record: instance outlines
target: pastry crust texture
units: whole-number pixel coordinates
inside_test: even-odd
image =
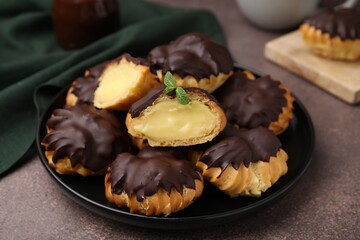
[[[78,174],[84,177],[90,176],[101,175],[105,173],[106,172],[106,168],[103,169],[98,171],[93,171],[86,168],[81,165],[80,163],[75,165],[74,168],[71,164],[71,163],[70,159],[66,157],[57,161],[55,164],[52,159],[53,157],[54,151],[45,151],[45,155],[51,168],[56,169],[54,170],[60,174],[73,175],[74,175]],[[44,144],[45,148],[47,147],[46,143],[45,145]]]
[[[211,140],[215,137],[225,128],[226,122],[226,117],[222,109],[215,100],[209,98],[208,95],[200,91],[190,91],[189,89],[185,89],[189,97],[190,101],[187,105],[182,105],[178,103],[176,98],[162,93],[149,106],[142,111],[138,117],[134,117],[134,119],[130,113],[127,114],[126,123],[129,134],[132,136],[133,142],[139,149],[143,148],[146,142],[151,146],[187,146],[204,143]],[[196,117],[192,118],[191,115],[186,117],[180,114],[175,117],[184,119],[186,126],[183,128],[203,128],[203,131],[199,131],[199,136],[195,136],[180,138],[176,132],[179,129],[175,129],[171,138],[154,137],[139,131],[137,127],[135,126],[146,125],[150,116],[155,114],[159,109],[154,108],[160,103],[174,102],[184,110],[181,112],[185,112],[186,108],[191,108],[194,103],[204,106],[208,112],[212,119],[207,119],[213,122],[212,128],[205,124],[196,123]],[[158,125],[165,124],[158,121]],[[170,115],[176,114],[176,110],[172,113]]]
[[[284,84],[280,84],[280,88],[284,89],[286,91],[284,95],[287,101],[287,105],[282,108],[282,112],[279,115],[279,117],[277,121],[271,122],[268,128],[272,131],[277,135],[278,135],[285,131],[288,127],[291,120],[294,117],[293,112],[294,107],[293,106],[293,102],[296,100],[292,97],[290,89],[285,86]]]
[[[247,196],[258,197],[275,183],[279,178],[287,173],[288,169],[287,164],[288,156],[284,150],[280,149],[275,157],[270,158],[269,162],[259,161],[250,163],[249,167],[247,167],[242,163],[238,169],[236,169],[230,164],[222,171],[220,167],[214,168],[210,168],[204,163],[199,161],[195,164],[201,170],[204,177],[206,179],[218,188],[231,197],[242,196]]]
[[[167,216],[175,212],[179,211],[183,209],[189,205],[197,198],[202,194],[203,188],[203,184],[202,180],[195,180],[195,189],[184,187],[182,193],[179,193],[176,189],[172,188],[170,193],[161,188],[153,195],[144,197],[143,201],[138,201],[135,195],[129,196],[127,193],[123,192],[119,194],[112,193],[112,188],[111,184],[109,180],[111,174],[112,173],[108,172],[105,177],[105,193],[107,200],[113,203],[119,207],[128,207],[131,213],[137,213],[149,216],[154,215],[162,215]]]
[[[360,39],[348,39],[342,40],[339,36],[331,37],[328,33],[324,33],[319,29],[318,29],[304,22],[300,27],[304,41],[311,50],[313,52],[318,55],[329,59],[355,61],[360,58]]]
[[[78,99],[76,95],[73,92],[75,84],[76,86],[77,81],[75,80],[70,87],[67,93],[66,98],[66,105],[71,106],[75,106],[77,102]]]
[[[187,76],[183,78],[177,74],[173,72],[174,79],[177,86],[186,87],[195,87],[203,89],[211,93],[213,92],[223,84],[233,73],[233,71],[228,72],[230,73],[220,73],[216,76],[212,74],[207,78],[203,78],[198,80],[194,77],[190,75]],[[157,75],[161,82],[164,82],[164,75],[162,74],[162,70],[158,70],[157,72],[156,70]]]

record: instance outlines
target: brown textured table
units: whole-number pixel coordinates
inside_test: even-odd
[[[307,108],[313,120],[316,132],[316,144],[312,163],[306,173],[292,191],[283,198],[264,210],[241,220],[211,228],[185,231],[165,231],[149,230],[132,227],[102,217],[92,213],[70,200],[53,181],[39,161],[38,157],[34,157],[19,166],[0,180],[0,239],[143,239],[147,238],[158,239],[270,239],[360,239],[360,112],[359,106],[351,106],[337,99],[311,84],[264,59],[263,48],[266,42],[283,34],[263,31],[248,23],[232,0],[194,0],[190,1],[176,0],[158,0],[155,2],[165,2],[172,5],[195,8],[207,8],[214,12],[222,25],[227,37],[229,47],[235,59],[240,63],[263,72],[271,74],[274,78],[280,79],[293,90]]]

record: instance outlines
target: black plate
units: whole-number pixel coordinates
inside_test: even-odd
[[[279,137],[283,145],[284,150],[288,153],[289,158],[288,163],[288,173],[283,177],[259,198],[239,197],[235,198],[231,198],[221,192],[211,185],[206,183],[204,189],[202,196],[187,208],[167,217],[149,217],[137,214],[132,214],[126,209],[121,209],[110,203],[105,199],[104,190],[103,176],[92,177],[88,177],[60,175],[50,168],[40,143],[46,133],[46,122],[53,110],[64,105],[66,93],[68,88],[64,88],[54,99],[50,104],[42,116],[38,129],[37,136],[37,147],[41,161],[52,178],[58,183],[68,196],[81,205],[92,211],[109,218],[132,225],[150,228],[167,229],[181,229],[201,227],[224,223],[246,216],[267,206],[286,194],[302,176],[310,163],[315,140],[313,125],[310,117],[305,108],[297,97],[294,106],[294,118],[291,122],[289,128],[283,133]],[[238,69],[245,69],[239,66]]]

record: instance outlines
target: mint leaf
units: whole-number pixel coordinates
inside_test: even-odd
[[[189,98],[186,92],[182,87],[176,86],[175,81],[175,80],[172,74],[168,71],[165,75],[164,78],[165,90],[164,88],[163,93],[167,94],[175,90],[177,99],[180,104],[185,105],[189,103]]]
[[[185,105],[189,103],[189,98],[185,90],[181,87],[177,87],[175,91],[176,91],[176,97],[179,103],[183,105]]]
[[[166,87],[169,87],[173,89],[173,91],[176,87],[174,78],[172,74],[170,73],[172,72],[167,71],[169,72],[166,72],[164,79],[164,83]]]
[[[167,94],[171,92],[177,88],[175,87],[166,87],[163,91],[163,93]]]

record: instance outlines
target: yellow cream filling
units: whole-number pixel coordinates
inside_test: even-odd
[[[174,140],[182,140],[206,136],[216,127],[216,118],[208,106],[201,102],[196,100],[192,100],[186,105],[181,105],[175,98],[169,100],[160,102],[147,109],[142,117],[133,119],[133,125],[135,130],[150,139],[155,139],[159,141]]]
[[[143,71],[139,71],[134,63],[130,62],[123,64],[123,61],[127,61],[123,58],[119,64],[113,64],[108,66],[105,70],[100,78],[99,86],[95,92],[94,96],[95,100],[98,104],[110,103],[126,97],[130,90],[135,87],[139,80],[143,77],[142,75]]]

